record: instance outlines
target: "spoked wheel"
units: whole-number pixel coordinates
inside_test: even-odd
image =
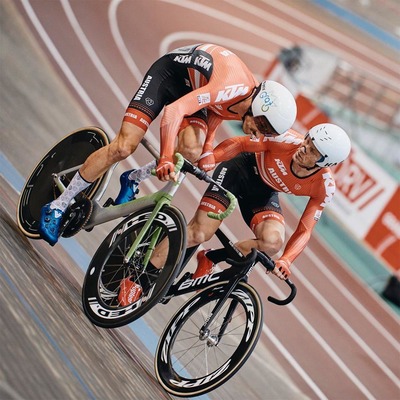
[[[201,331],[202,326],[208,321],[212,311],[224,295],[223,284],[216,284],[202,291],[187,301],[170,320],[159,341],[155,359],[155,369],[157,378],[166,391],[176,396],[183,397],[198,396],[215,389],[233,376],[245,362],[253,351],[261,333],[263,318],[262,304],[259,296],[255,289],[242,281],[233,291],[206,331]]]
[[[60,195],[60,191],[56,186],[52,177],[54,173],[58,174],[63,171],[71,170],[60,177],[66,187],[73,176],[89,155],[109,143],[109,140],[106,134],[102,129],[95,127],[86,127],[71,133],[56,144],[43,158],[37,165],[27,180],[20,196],[17,211],[17,223],[22,232],[27,236],[34,239],[39,239],[40,235],[38,229],[41,209],[43,205],[52,201]],[[93,197],[105,178],[104,174],[87,188],[83,193],[90,199]]]
[[[82,294],[84,312],[95,325],[106,328],[112,328],[128,324],[141,316],[160,301],[170,287],[179,271],[186,248],[186,222],[181,212],[173,206],[166,206],[158,213],[156,218],[140,242],[129,262],[125,262],[125,257],[153,210],[152,206],[132,214],[118,225],[105,239],[96,252],[86,273]],[[156,246],[162,242],[161,247],[156,248],[159,255],[160,251],[166,259],[164,267],[159,270],[146,265]],[[125,297],[123,291],[129,291]]]

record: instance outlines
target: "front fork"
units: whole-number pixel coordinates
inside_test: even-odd
[[[222,308],[229,296],[237,285],[240,279],[237,279],[235,283],[229,287],[229,288],[222,299],[220,299],[214,308],[211,312],[210,316],[206,319],[206,323],[200,328],[199,338],[204,340],[210,336],[210,330],[209,328],[212,323]],[[237,300],[233,300],[229,306],[220,329],[218,333],[218,340],[215,344],[219,343],[219,342],[231,320],[233,314],[237,306],[238,302]]]
[[[138,246],[140,244],[150,227],[151,226],[164,205],[170,205],[173,197],[178,188],[185,178],[186,174],[180,171],[177,182],[173,185],[168,193],[163,194],[157,202],[156,201],[155,207],[150,216],[141,230],[125,257],[123,261],[128,264]],[[145,266],[146,266],[152,255],[159,237],[161,233],[161,229],[157,229],[152,236],[151,242],[145,257]]]

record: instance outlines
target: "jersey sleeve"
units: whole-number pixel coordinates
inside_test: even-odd
[[[320,207],[316,207],[315,201],[310,199],[301,217],[296,229],[290,238],[281,257],[282,258],[288,260],[290,264],[296,259],[299,254],[303,251],[307,244],[311,236],[314,227],[318,220],[314,218],[318,214],[318,218],[322,211]]]
[[[216,162],[220,162],[228,160],[243,152],[251,152],[255,153],[267,150],[268,146],[267,142],[262,142],[261,140],[253,141],[250,136],[239,136],[237,137],[229,138],[220,143],[214,150],[214,154]]]
[[[197,98],[197,92],[201,92],[200,90],[196,90],[191,92],[170,104],[165,107],[163,116],[160,125],[160,157],[172,157],[175,149],[175,140],[177,136],[184,117],[193,114],[205,106],[200,104]]]
[[[216,132],[218,128],[221,124],[224,120],[209,109],[207,110],[208,116],[208,130],[206,138],[203,146],[203,150],[202,153],[205,154],[206,152],[210,152],[213,151],[213,148]]]
[[[330,173],[326,173],[322,180],[318,180],[313,186],[312,191],[315,195],[311,196],[301,217],[298,226],[290,238],[281,257],[282,258],[288,260],[290,264],[294,261],[299,254],[304,250],[311,236],[313,229],[320,218],[325,207],[332,199],[336,188],[335,183]]]

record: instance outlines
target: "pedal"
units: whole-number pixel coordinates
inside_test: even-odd
[[[83,197],[77,201],[70,207],[67,210],[68,213],[65,218],[65,222],[63,224],[61,236],[66,238],[74,236],[77,233],[84,228],[91,216],[93,209],[93,203],[88,199]]]
[[[114,202],[114,201],[110,196],[105,202],[103,205],[104,209],[106,207],[112,206],[110,205],[115,205]]]

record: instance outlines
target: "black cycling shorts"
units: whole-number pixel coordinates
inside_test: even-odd
[[[152,122],[157,117],[164,107],[189,93],[195,89],[191,87],[188,70],[189,68],[196,70],[204,76],[208,82],[213,70],[212,56],[204,51],[195,49],[199,46],[196,45],[174,50],[155,61],[145,75],[141,85],[133,97],[128,107],[138,110],[147,115]],[[206,56],[210,62],[207,69],[196,64],[196,57]],[[205,108],[200,110],[192,115],[203,120],[207,125],[207,109]]]
[[[278,192],[263,182],[259,174],[254,153],[242,153],[231,160],[220,163],[213,174],[213,179],[219,183],[237,197],[242,216],[248,226],[251,227],[251,221],[256,214],[271,211],[283,215],[279,202]],[[223,209],[227,208],[229,204],[229,200],[223,191],[213,184],[210,184],[203,196],[202,202],[207,202],[207,198],[213,201],[221,204]]]

